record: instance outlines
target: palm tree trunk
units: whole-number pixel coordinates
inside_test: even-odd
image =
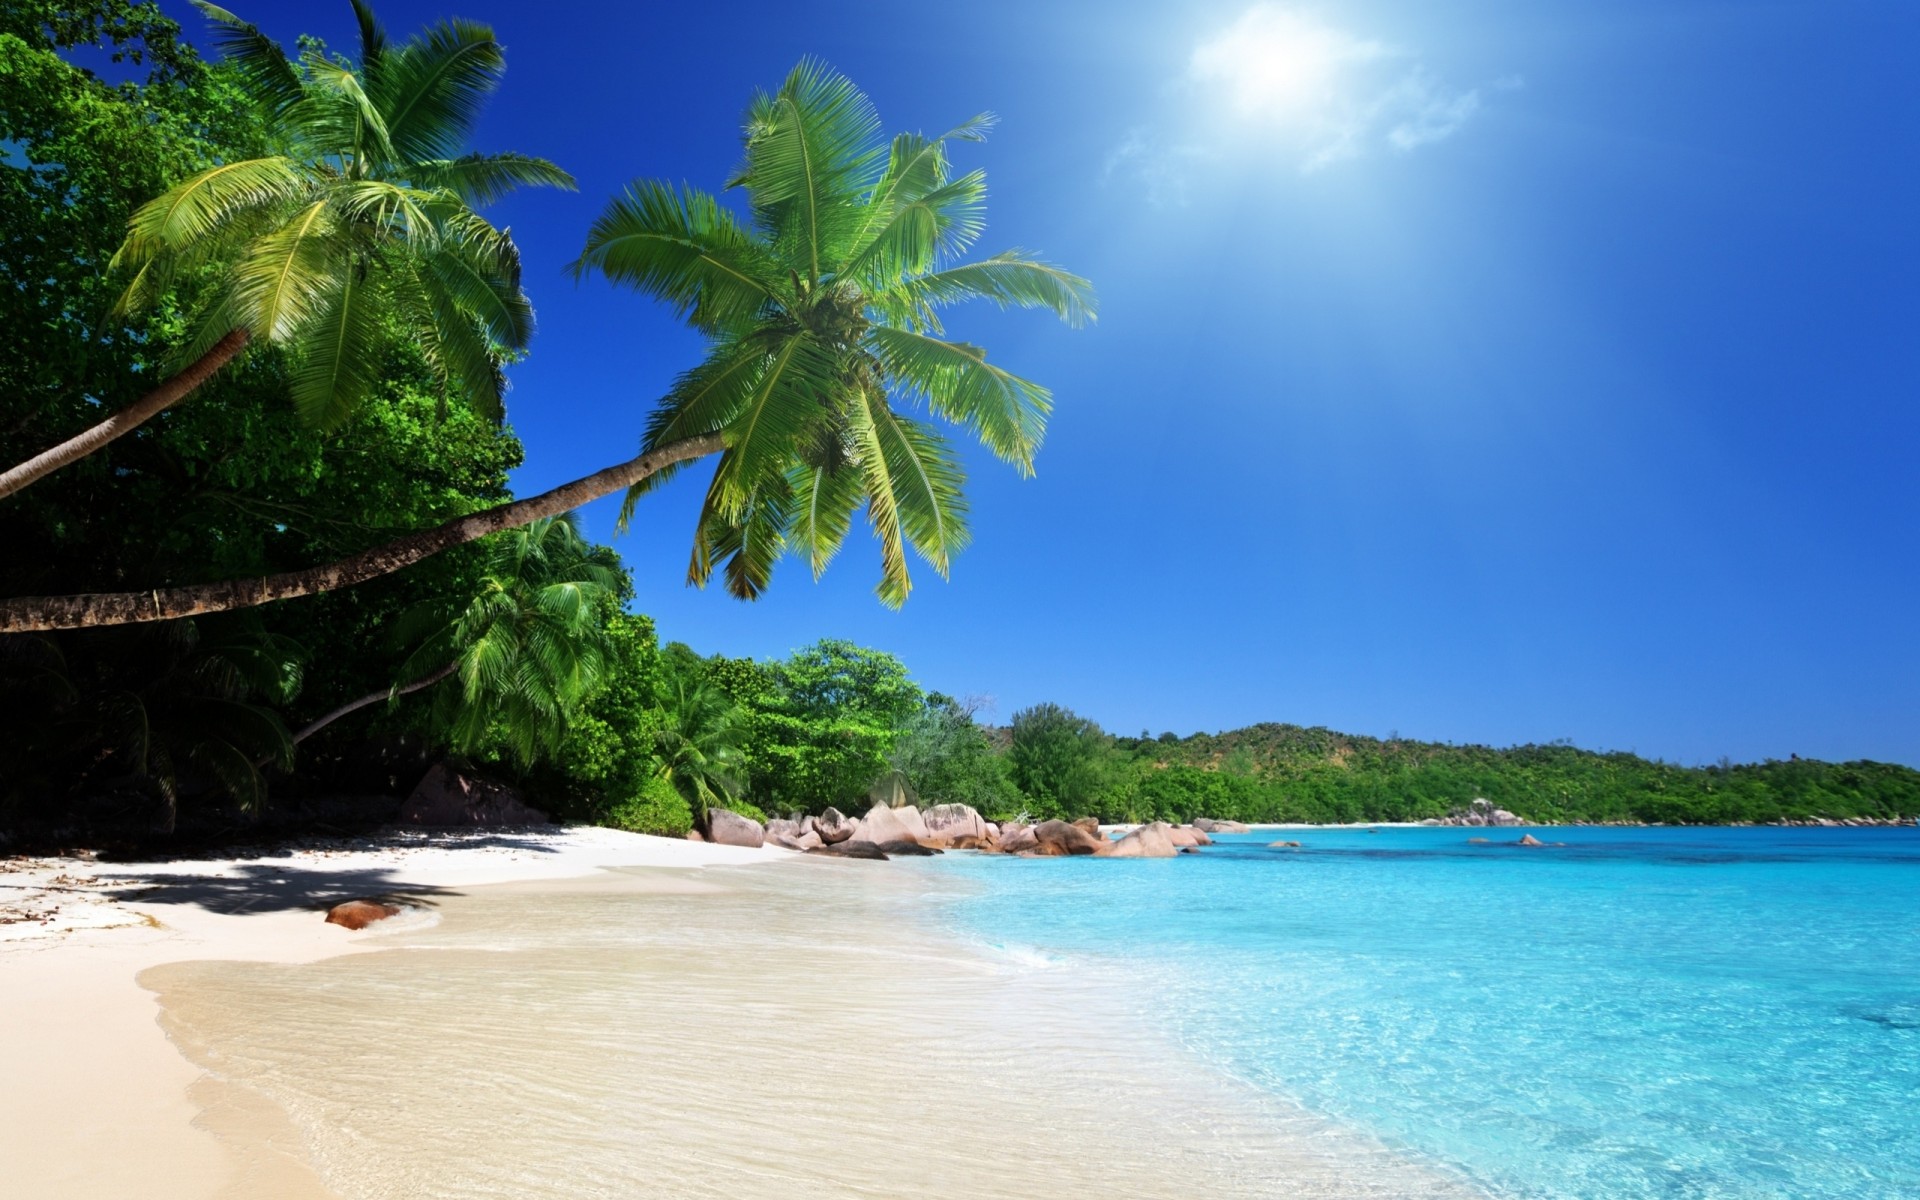
[[[347,587],[397,571],[448,549],[505,529],[569,511],[594,499],[631,486],[669,466],[719,452],[726,446],[720,434],[705,434],[672,443],[541,494],[454,519],[432,529],[415,532],[333,563],[269,576],[136,592],[17,598],[0,601],[0,634],[151,622],[244,608]]]
[[[460,664],[457,659],[442,668],[396,689],[385,689],[373,692],[340,706],[317,719],[291,736],[291,741],[298,744],[334,721],[355,711],[384,699],[406,695],[426,688],[454,674]]]
[[[220,339],[203,356],[133,404],[70,439],[0,473],[0,498],[13,494],[62,467],[94,453],[112,441],[136,429],[157,414],[181,401],[241,353],[251,337],[245,328],[235,328]]]

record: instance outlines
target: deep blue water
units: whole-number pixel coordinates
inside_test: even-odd
[[[1465,1174],[1498,1195],[1541,1198],[1920,1197],[1920,829],[1530,829],[1563,849],[1468,845],[1470,835],[1511,843],[1519,832],[1457,829],[1309,830],[1243,836],[1178,860],[1029,860],[948,854],[934,868],[978,881],[950,915],[973,938],[1069,959],[1120,960],[1143,1011],[1171,1025],[1188,1045],[1234,1075]],[[1300,851],[1267,848],[1276,837],[1303,842]]]

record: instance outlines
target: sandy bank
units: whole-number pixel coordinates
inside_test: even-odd
[[[586,876],[604,867],[691,868],[773,861],[787,852],[721,847],[587,828],[550,832],[401,837],[326,844],[255,858],[149,863],[99,863],[82,860],[0,860],[0,1099],[0,1161],[6,1162],[6,1194],[39,1199],[205,1200],[213,1196],[325,1196],[285,1138],[269,1138],[268,1152],[237,1157],[208,1126],[273,1119],[271,1113],[202,1112],[190,1093],[202,1074],[171,1045],[156,1021],[155,997],[135,982],[140,972],[158,964],[208,959],[296,963],[378,948],[391,929],[352,933],[322,922],[321,910],[343,898],[386,894],[414,898],[428,914],[440,899],[480,885]]]

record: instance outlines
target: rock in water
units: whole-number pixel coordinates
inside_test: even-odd
[[[902,820],[901,811],[877,803],[858,823],[857,828],[849,841],[877,844],[912,841],[918,843],[918,839],[906,822]]]
[[[398,905],[376,900],[356,899],[337,904],[328,911],[325,921],[356,932],[372,924],[396,915],[401,911]]]
[[[1297,841],[1286,840],[1269,843],[1269,848],[1301,848],[1301,843]]]
[[[985,839],[988,835],[988,825],[977,811],[967,804],[949,803],[930,806],[921,813],[929,838],[936,841],[956,841],[962,838]]]
[[[863,859],[886,860],[889,856],[873,843],[849,840],[839,843],[820,847],[808,852],[828,856]]]
[[[1142,826],[1109,845],[1103,851],[1107,856],[1116,857],[1170,858],[1178,855],[1179,849],[1170,836],[1171,827],[1165,822],[1156,821]]]
[[[1540,841],[1529,834],[1524,836],[1515,844],[1519,846],[1536,847],[1540,847],[1545,844]]]
[[[516,790],[507,786],[457,771],[442,762],[431,768],[402,805],[398,818],[399,823],[426,826],[473,826],[545,824],[550,822],[546,814],[527,805]]]
[[[836,808],[830,807],[813,820],[814,828],[824,843],[833,844],[844,842],[851,838],[856,831],[857,825]]]
[[[716,844],[755,848],[763,846],[766,840],[764,828],[756,821],[726,809],[714,809],[709,814],[708,839]]]
[[[1088,855],[1100,853],[1106,845],[1102,839],[1073,824],[1058,820],[1048,820],[1034,827],[1032,831],[1037,842],[1036,853],[1055,856]]]
[[[1100,824],[1097,818],[1088,816],[1076,820],[1070,823],[1097,838],[1102,838]]]
[[[1192,827],[1202,832],[1209,833],[1247,833],[1252,831],[1247,825],[1236,821],[1220,820],[1197,816],[1191,823]]]
[[[1171,826],[1168,831],[1168,835],[1176,847],[1186,848],[1211,844],[1211,839],[1203,832],[1183,825],[1181,826]]]

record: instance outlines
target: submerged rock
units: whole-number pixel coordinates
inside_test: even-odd
[[[1286,840],[1269,843],[1269,848],[1301,848],[1301,843],[1297,841]]]
[[[759,848],[766,842],[765,831],[758,822],[726,809],[714,809],[709,814],[708,838],[716,844],[737,846],[749,848]]]
[[[362,899],[356,899],[343,902],[332,907],[325,916],[325,922],[342,926],[351,931],[357,931],[377,922],[397,915],[401,910],[400,906],[383,901]]]

